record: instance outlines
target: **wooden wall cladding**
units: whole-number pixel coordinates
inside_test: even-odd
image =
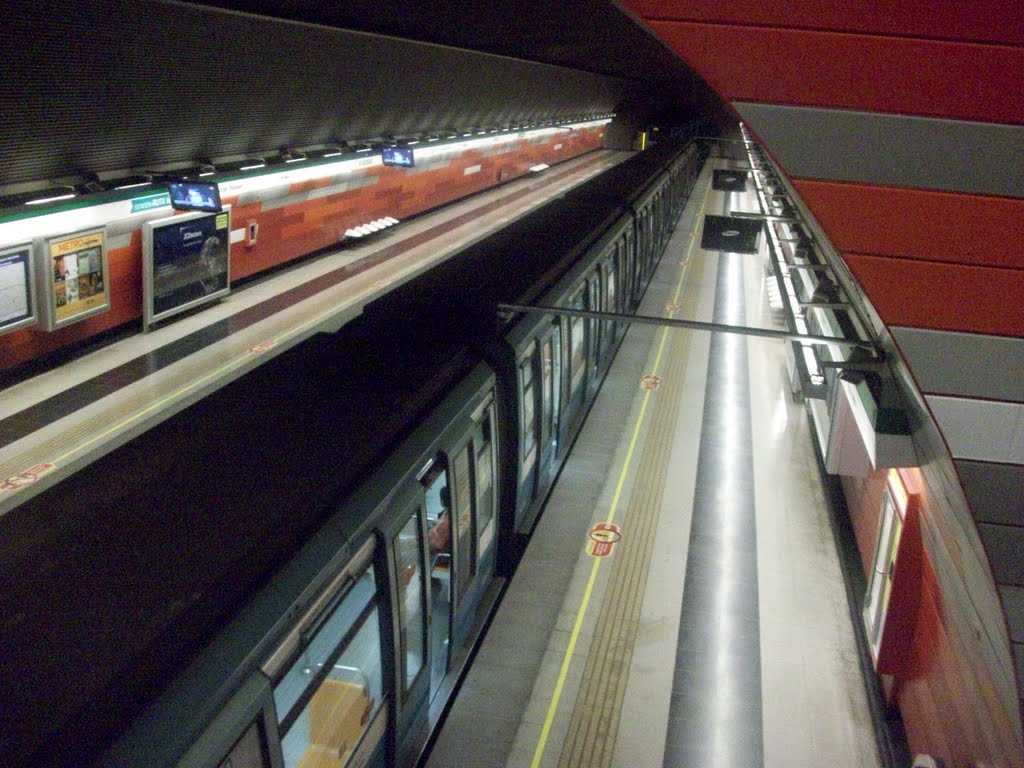
[[[347,229],[389,215],[402,220],[525,175],[530,167],[542,163],[553,165],[602,147],[604,132],[603,126],[519,140],[507,145],[458,152],[442,161],[426,161],[409,170],[377,165],[346,178],[335,193],[318,181],[274,188],[254,196],[233,197],[225,193],[223,202],[232,204],[232,228],[238,231],[254,220],[258,225],[257,243],[234,242],[231,251],[233,280],[243,279],[338,243]],[[127,244],[109,248],[112,310],[51,333],[28,328],[0,337],[0,370],[8,369],[142,317],[142,229],[135,229],[119,239]]]

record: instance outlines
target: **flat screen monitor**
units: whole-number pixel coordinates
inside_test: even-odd
[[[146,222],[143,228],[144,274],[144,321],[146,326],[227,295],[230,291],[230,210],[217,213],[192,213]]]
[[[403,147],[395,146],[393,147],[385,147],[382,151],[382,161],[384,165],[407,167],[414,167],[414,159],[413,150],[408,147]]]
[[[111,305],[105,228],[99,228],[44,238],[40,250],[40,261],[36,271],[40,286],[41,323],[45,330],[52,331],[107,311]]]
[[[222,208],[218,184],[210,182],[182,181],[168,182],[171,205],[175,210],[187,211],[220,212]]]
[[[33,288],[33,247],[31,243],[0,250],[0,335],[36,323],[36,306]]]

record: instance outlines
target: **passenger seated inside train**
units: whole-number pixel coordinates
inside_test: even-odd
[[[428,533],[428,542],[431,552],[435,554],[450,552],[451,535],[450,524],[450,515],[451,503],[449,487],[446,485],[440,489],[439,498],[441,509]]]

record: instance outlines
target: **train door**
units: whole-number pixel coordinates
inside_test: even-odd
[[[389,705],[384,673],[386,665],[382,652],[382,615],[379,582],[374,566],[378,541],[372,537],[313,602],[311,607],[262,666],[270,680],[282,762],[273,764],[291,768],[319,764],[320,755],[331,754],[335,766],[366,766],[372,758],[376,766],[382,763]],[[423,644],[415,639],[422,636],[422,603],[413,600],[420,617],[418,629],[413,614],[404,614],[405,626],[411,630],[403,673],[409,675],[402,688],[405,697],[412,688],[423,657]],[[246,735],[235,749],[250,750]],[[409,573],[411,583],[415,583],[415,570]]]
[[[603,268],[603,284],[605,291],[604,302],[606,312],[616,313],[620,311],[618,292],[616,246],[605,260]],[[614,321],[606,322],[605,338],[605,356],[609,355],[615,339],[619,336],[620,324]]]
[[[627,305],[630,310],[635,309],[639,302],[638,274],[635,252],[635,237],[632,229],[628,229],[622,241],[624,256],[625,272],[623,282],[626,292]]]
[[[558,326],[553,324],[547,333],[540,340],[541,402],[541,459],[545,476],[549,475],[557,450],[558,440],[560,372],[560,363],[556,356],[560,351],[557,346],[560,340]]]
[[[587,323],[589,339],[589,357],[590,379],[591,386],[596,386],[604,348],[603,343],[605,321],[594,319],[588,319]],[[601,271],[599,267],[592,274],[587,282],[589,295],[589,307],[595,311],[604,311],[603,294],[601,282]]]
[[[426,537],[424,533],[425,495],[420,484],[413,484],[394,502],[400,513],[394,525],[386,531],[390,579],[393,585],[392,604],[392,632],[395,639],[393,664],[397,714],[394,753],[399,756],[418,754],[428,735],[426,708],[430,683],[428,632],[430,624]]]
[[[495,407],[492,399],[488,399],[473,415],[474,428],[472,440],[472,452],[474,456],[473,475],[475,483],[476,501],[476,541],[477,573],[484,574],[485,579],[496,570],[496,532],[498,525],[496,518],[497,494],[496,482],[497,474],[494,437],[495,431]],[[480,585],[480,590],[484,589],[486,585]]]
[[[451,639],[454,613],[454,598],[453,585],[456,559],[452,542],[456,540],[457,514],[454,510],[456,496],[445,455],[440,452],[420,475],[420,482],[424,490],[424,504],[427,532],[426,538],[428,586],[430,667],[429,699],[433,701],[449,668]]]
[[[517,363],[517,376],[520,408],[519,439],[520,444],[519,453],[520,468],[519,477],[519,489],[515,523],[517,531],[535,495],[538,479],[538,445],[537,390],[535,378],[534,361],[535,344],[531,344],[529,350]]]
[[[580,317],[571,317],[569,324],[569,342],[568,346],[569,360],[569,399],[567,409],[567,421],[571,423],[582,405],[586,390],[585,384],[587,369],[587,342],[585,320]],[[586,287],[582,286],[570,301],[570,307],[574,309],[585,310],[587,301]]]

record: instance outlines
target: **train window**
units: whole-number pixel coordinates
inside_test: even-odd
[[[315,624],[315,632],[306,641],[306,646],[273,688],[285,768],[314,763],[321,754],[335,755],[333,766],[343,767],[383,702],[382,656],[376,583],[372,568],[363,573],[340,602]]]
[[[493,446],[491,433],[493,406],[488,406],[473,441],[476,460],[475,468],[477,500],[478,559],[482,559],[486,554],[493,537],[494,493],[493,495],[494,477]]]
[[[586,366],[585,321],[580,317],[573,317],[570,324],[570,354],[571,388],[570,397],[576,397],[585,378]],[[582,289],[572,301],[572,309],[586,309],[586,296]]]
[[[553,395],[554,381],[553,350],[552,341],[550,337],[543,342],[541,349],[541,372],[542,376],[541,385],[542,406],[541,413],[541,437],[542,453],[546,453],[551,441],[554,412],[553,407],[554,399]]]
[[[420,509],[416,507],[393,541],[395,554],[398,597],[397,602],[399,625],[399,646],[400,666],[399,677],[402,687],[403,701],[412,687],[424,665],[426,654],[426,618],[425,601],[426,591],[424,570],[422,566],[423,544],[420,523]]]
[[[532,355],[519,363],[520,394],[522,405],[521,445],[521,478],[526,478],[533,468],[536,461],[536,434],[535,411],[535,397],[532,362]]]
[[[596,371],[600,354],[603,347],[602,339],[605,322],[594,319],[587,319],[591,338],[591,367]],[[601,311],[605,308],[602,306],[603,294],[600,283],[601,277],[600,269],[597,269],[589,281],[590,295],[590,307],[597,311]]]
[[[617,291],[616,264],[615,256],[613,255],[606,260],[606,280],[607,302],[607,309],[610,313],[619,311]]]
[[[444,453],[439,453],[435,459],[431,471],[419,481],[425,487],[426,513],[428,529],[427,542],[429,553],[429,595],[432,618],[429,625],[431,659],[430,672],[430,686],[431,698],[436,694],[448,670],[449,652],[449,635],[452,613],[452,584],[453,562],[458,563],[458,552],[453,556],[453,536],[457,537],[459,525],[458,512],[459,488],[451,482],[447,459]]]
[[[553,373],[552,394],[552,441],[556,448],[558,443],[561,413],[561,407],[563,386],[562,369],[562,338],[563,328],[561,320],[556,319],[552,324],[552,333],[550,339],[552,346]]]
[[[468,443],[454,455],[452,463],[452,472],[455,488],[453,513],[455,521],[455,562],[456,572],[455,577],[456,605],[460,605],[472,578],[476,571],[475,532],[475,520],[472,481],[470,466],[470,453],[471,445]]]

